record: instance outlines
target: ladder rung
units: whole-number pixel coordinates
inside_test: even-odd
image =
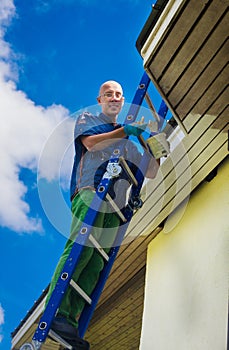
[[[78,286],[80,285],[77,285],[71,278],[70,284],[83,298],[88,304],[91,304],[92,302],[91,298]]]
[[[61,337],[51,329],[49,331],[49,337],[53,339],[61,345],[66,349],[72,350],[74,348]]]
[[[152,102],[148,93],[149,92],[146,92],[145,97],[145,99],[149,107],[153,114],[153,115],[157,121],[158,122],[160,122],[160,118]]]
[[[125,159],[124,159],[121,155],[119,159],[121,164],[125,170],[127,174],[131,180],[134,185],[137,186],[138,186],[138,183],[135,177],[127,163]]]
[[[142,135],[139,135],[138,138],[139,141],[142,146],[145,150],[149,152],[149,150],[147,144]]]
[[[123,214],[120,210],[116,203],[114,201],[109,194],[108,192],[106,195],[106,197],[108,200],[110,204],[113,208],[115,211],[119,216],[123,222],[127,222],[127,220]]]
[[[109,261],[109,257],[104,250],[99,244],[96,240],[91,234],[89,237],[89,239],[95,248],[96,248],[106,261]]]

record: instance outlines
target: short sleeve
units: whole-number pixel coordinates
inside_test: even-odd
[[[78,116],[78,117],[76,121],[74,133],[74,136],[75,140],[80,136],[85,135],[83,136],[88,136],[97,134],[99,133],[98,122],[97,118],[95,116],[88,112],[85,112]]]

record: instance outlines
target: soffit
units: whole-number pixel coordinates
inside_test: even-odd
[[[228,69],[229,47],[228,38],[229,26],[228,1],[224,0],[205,1],[185,0],[170,0],[156,24],[147,38],[141,52],[144,62],[144,66],[154,83],[170,107],[176,120],[184,131],[188,134],[202,119],[206,117],[206,129],[209,125],[207,119],[211,119],[211,127],[221,131],[228,131],[228,101],[229,97],[228,86],[229,67]]]

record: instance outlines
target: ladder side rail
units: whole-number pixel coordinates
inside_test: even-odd
[[[137,90],[131,104],[130,109],[127,115],[132,114],[132,111],[134,111],[136,107],[137,111],[136,112],[138,113],[140,107],[143,101],[147,90],[150,83],[150,79],[146,72],[145,71],[142,77]]]
[[[160,106],[159,105],[158,115],[160,119],[160,122],[158,124],[158,130],[161,131],[164,123],[164,121],[168,111],[168,107],[165,103],[163,99],[162,100]]]
[[[136,172],[135,176],[138,181],[138,184],[132,186],[129,198],[135,200],[135,199],[137,200],[140,196],[140,194],[142,187],[148,167],[149,163],[151,157],[153,157],[149,152],[149,151],[144,150],[144,152],[139,166]]]
[[[138,114],[140,108],[144,99],[146,93],[150,82],[150,79],[146,73],[144,73],[139,85],[138,86],[137,90],[130,106],[123,125],[132,123],[135,121]]]
[[[147,170],[146,165],[148,166],[143,157],[143,161],[141,163],[140,169],[138,169],[138,173],[140,173],[136,175],[136,179],[137,177],[142,180],[140,180],[137,186],[133,185],[131,189],[130,198],[137,198],[140,194],[141,188],[144,181],[144,177],[143,174],[145,174]],[[159,109],[157,113],[158,117],[159,117],[160,121],[158,121],[158,131],[161,132],[164,122],[166,116],[168,112],[168,107],[165,103],[163,99],[162,100]],[[142,156],[149,156],[153,157],[153,155],[150,149],[147,145],[147,143],[142,140],[141,134],[138,138],[144,149],[144,155]],[[149,137],[154,135],[154,132],[151,132]]]
[[[50,330],[52,321],[56,314],[56,312],[60,304],[71,279],[71,265],[73,265],[69,259],[68,259],[65,264],[54,289],[51,295],[47,305],[35,331],[33,338],[33,342],[43,343],[45,340]],[[77,245],[76,253],[75,260],[77,265],[80,255],[82,251],[83,247],[82,245],[75,242],[74,247],[75,249]]]

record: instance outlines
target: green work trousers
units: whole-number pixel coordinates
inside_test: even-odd
[[[69,255],[74,242],[88,209],[95,194],[95,192],[90,189],[83,189],[75,196],[72,202],[72,215],[71,234],[66,244],[62,255],[60,258],[50,284],[49,291],[46,300],[46,306],[58,280],[64,265]],[[72,278],[85,292],[86,294],[90,295],[95,287],[99,277],[100,273],[104,266],[104,261],[102,257],[95,248],[88,244],[89,245],[84,247],[75,271]],[[109,211],[108,203],[104,201],[97,216],[94,224],[91,233],[104,249],[108,253],[114,241],[120,221],[116,214]],[[77,320],[85,304],[85,300],[70,286],[69,286],[64,296],[57,314],[66,317],[69,323],[76,327],[78,326]]]

